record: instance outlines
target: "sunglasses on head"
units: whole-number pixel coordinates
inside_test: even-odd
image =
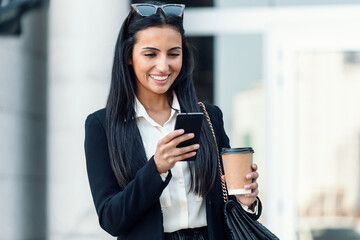
[[[134,11],[139,15],[143,17],[151,16],[152,15],[156,14],[159,8],[163,11],[163,13],[167,15],[171,14],[182,18],[183,17],[185,5],[183,4],[172,4],[156,5],[143,3],[141,4],[131,4],[131,9],[128,16],[127,21],[127,25],[128,25],[132,14]]]

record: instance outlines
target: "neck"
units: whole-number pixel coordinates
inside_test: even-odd
[[[145,96],[141,95],[137,95],[138,100],[139,100],[146,110],[147,111],[155,112],[159,112],[170,109],[170,107],[167,100],[167,95],[165,94],[161,95],[156,95],[148,96],[150,95]]]
[[[139,101],[141,102],[150,118],[151,118],[156,122],[162,126],[163,126],[165,122],[169,119],[171,112],[171,108],[168,103],[167,100],[167,96],[168,95],[164,94],[163,95],[159,95],[153,96],[155,95],[149,96],[150,95],[145,96],[141,96],[141,95],[137,96]]]

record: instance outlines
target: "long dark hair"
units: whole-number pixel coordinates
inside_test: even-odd
[[[183,59],[181,71],[169,90],[167,95],[169,106],[171,101],[172,93],[175,92],[180,103],[181,111],[186,112],[200,112],[192,80],[192,73],[194,66],[193,55],[189,45],[186,40],[183,26],[183,22],[181,18],[173,15],[168,15],[159,10],[156,14],[146,17],[142,17],[135,13],[130,16],[130,21],[125,20],[122,25],[116,44],[112,73],[111,85],[106,107],[107,114],[107,131],[108,145],[111,164],[119,185],[123,189],[132,180],[136,173],[147,161],[145,151],[139,131],[137,127],[134,107],[136,90],[137,87],[133,67],[127,64],[132,55],[133,47],[136,41],[136,33],[141,30],[151,26],[168,25],[172,26],[180,32],[182,37],[182,43]],[[216,148],[209,128],[205,118],[200,138],[200,147],[198,151],[196,161],[188,163],[191,174],[191,183],[190,190],[200,196],[206,197],[206,196],[214,185],[217,174],[217,157]],[[133,153],[138,156],[139,151],[142,153],[142,159],[134,159]],[[156,1],[155,4],[162,4]]]

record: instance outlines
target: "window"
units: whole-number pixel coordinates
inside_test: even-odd
[[[213,103],[214,99],[214,95],[213,91],[214,85],[214,37],[210,36],[203,36],[199,37],[189,37],[187,38],[189,42],[197,51],[194,51],[195,59],[195,68],[193,74],[193,80],[195,87],[197,96],[200,101],[204,101],[209,103]]]

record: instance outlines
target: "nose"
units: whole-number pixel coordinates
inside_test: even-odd
[[[169,71],[169,64],[167,56],[160,56],[157,63],[157,69],[162,72],[165,73]]]

